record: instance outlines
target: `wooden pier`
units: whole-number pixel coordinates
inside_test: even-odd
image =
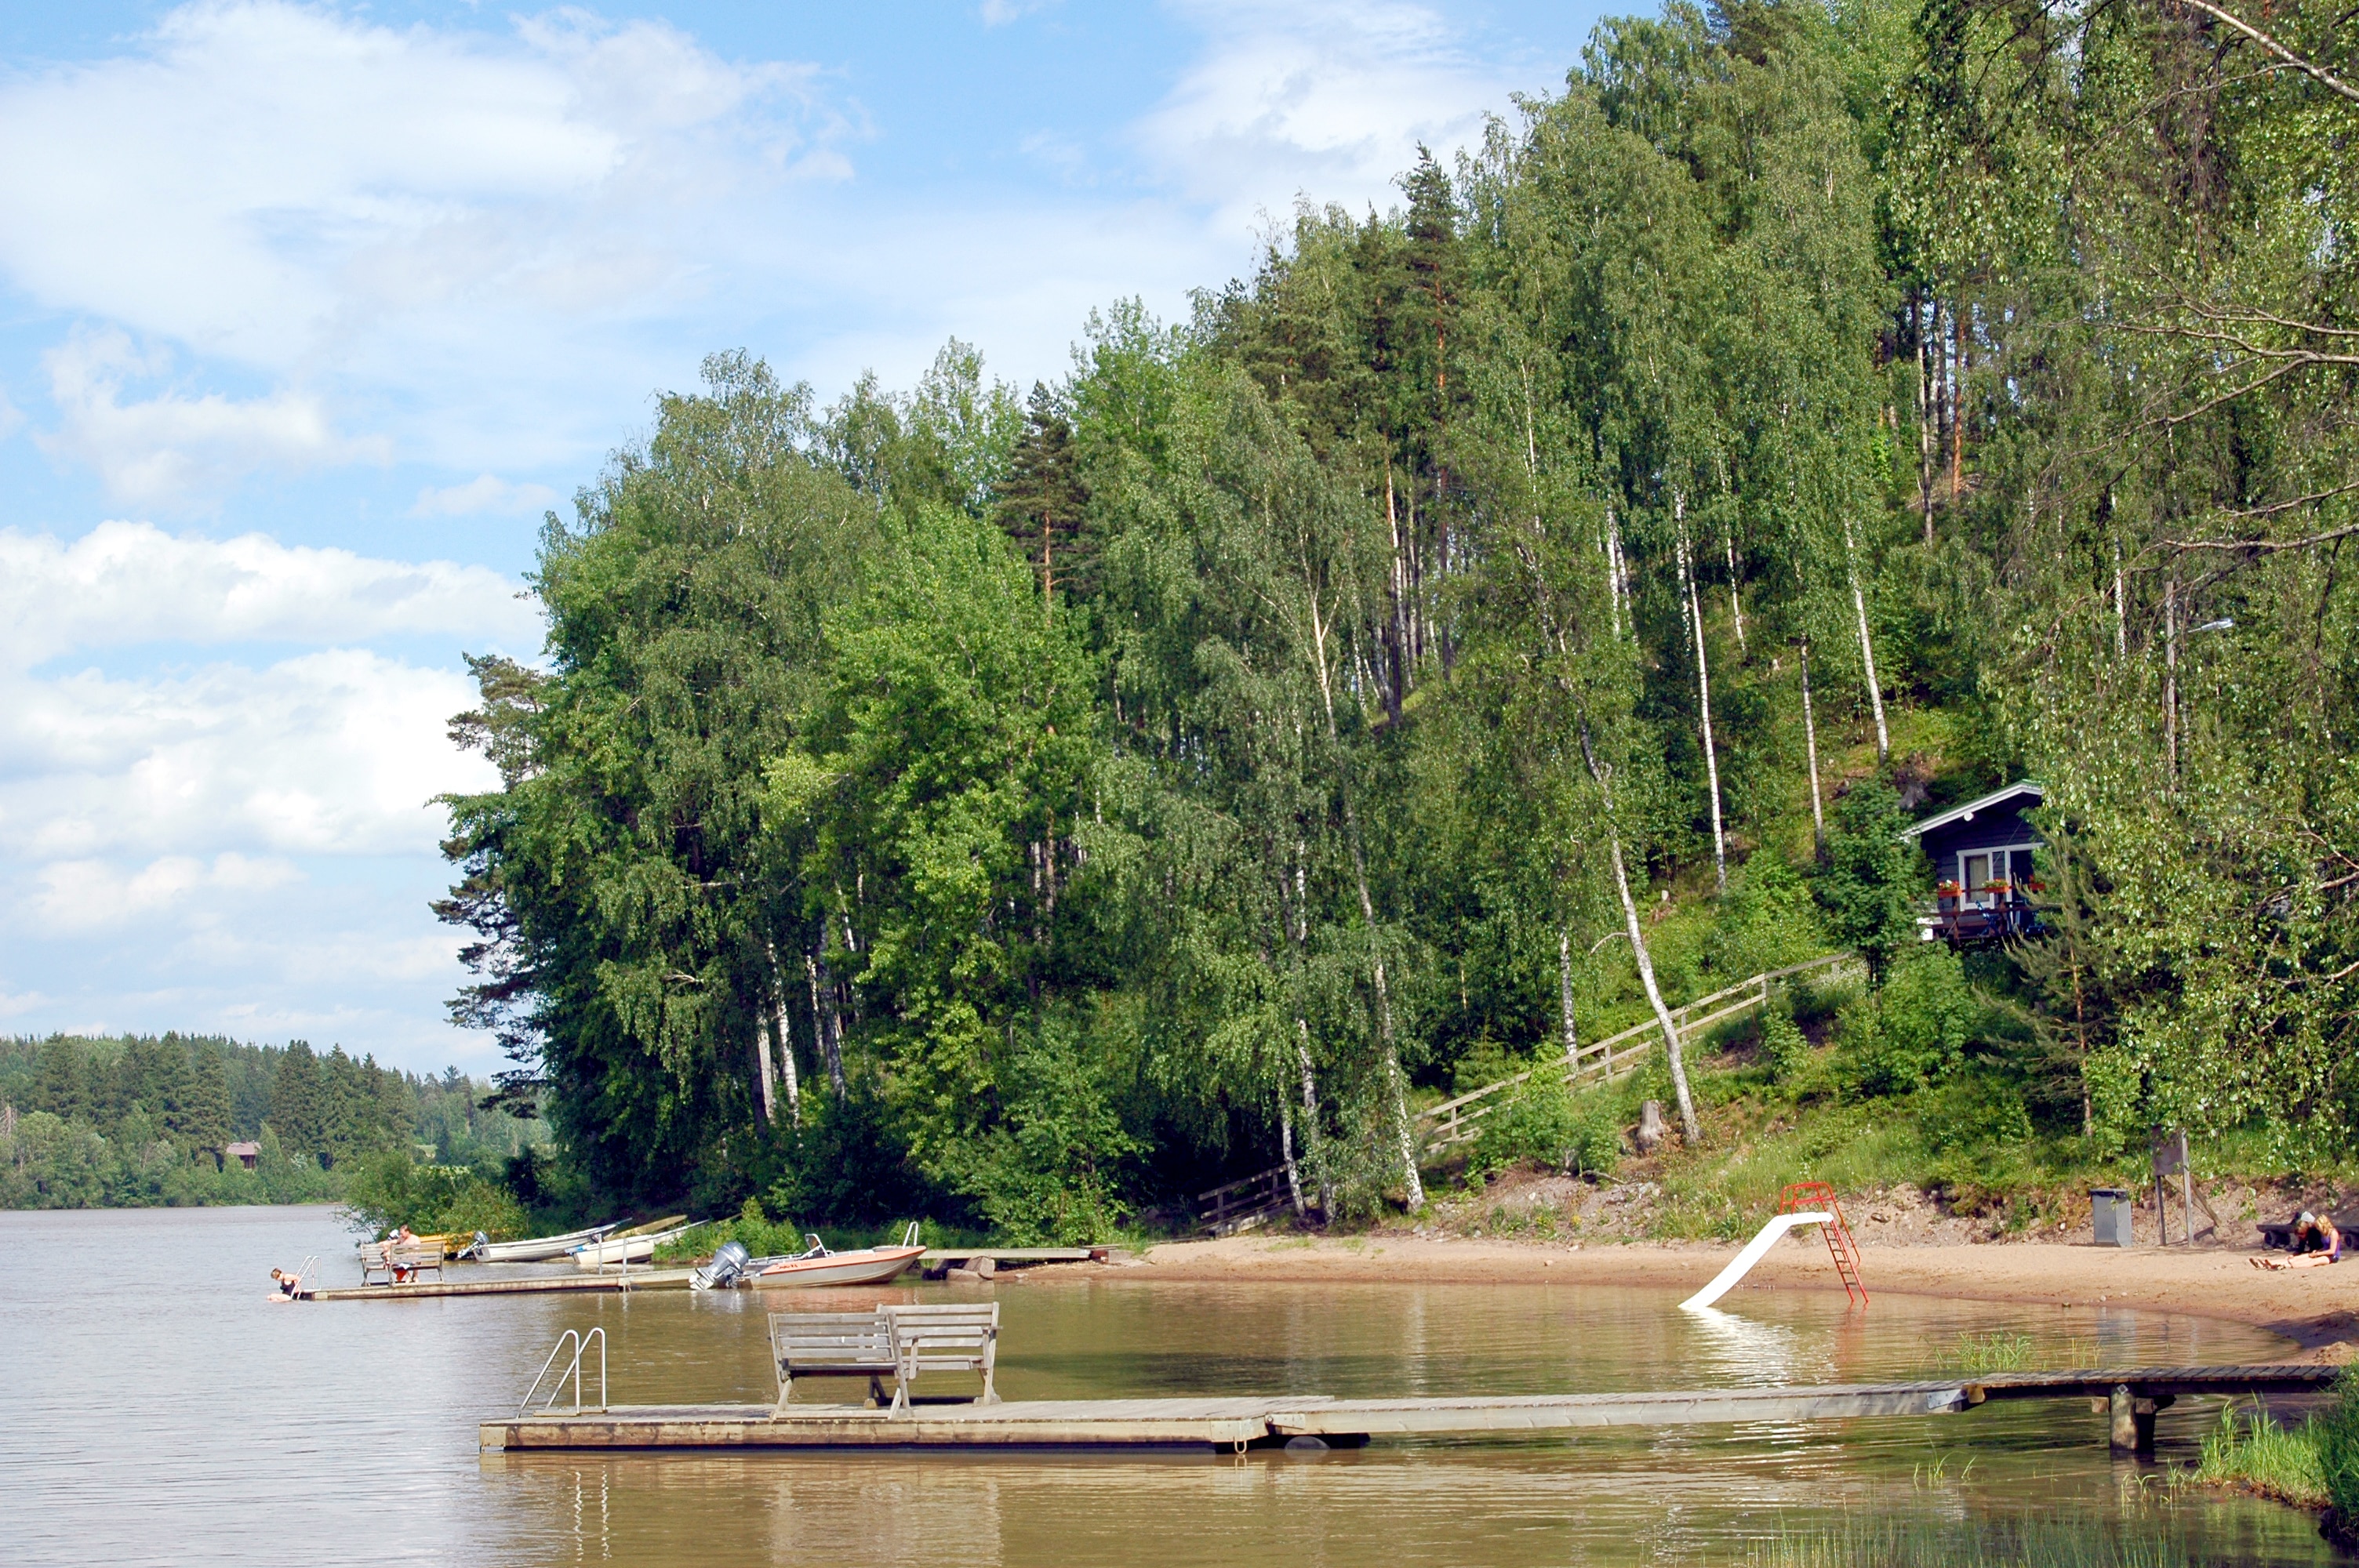
[[[2340,1369],[2318,1365],[2267,1364],[2256,1366],[2079,1369],[1875,1384],[1563,1395],[1347,1400],[1316,1395],[921,1404],[902,1413],[842,1405],[624,1406],[524,1415],[481,1423],[480,1443],[484,1450],[810,1450],[1166,1449],[1237,1452],[1286,1445],[1353,1447],[1378,1436],[1474,1437],[1589,1428],[1814,1421],[1956,1414],[1994,1401],[2085,1400],[2112,1416],[2107,1438],[2117,1452],[2151,1452],[2155,1412],[2183,1397],[2322,1392]]]
[[[315,1290],[302,1292],[299,1299],[318,1302],[403,1300],[448,1297],[590,1292],[623,1292],[689,1288],[692,1269],[671,1269],[623,1272],[592,1272],[501,1279],[444,1281]]]

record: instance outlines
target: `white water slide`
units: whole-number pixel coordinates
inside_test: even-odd
[[[1739,1282],[1781,1237],[1798,1226],[1832,1224],[1834,1217],[1829,1212],[1808,1211],[1778,1215],[1770,1220],[1732,1261],[1704,1288],[1680,1303],[1681,1310],[1708,1308]]]

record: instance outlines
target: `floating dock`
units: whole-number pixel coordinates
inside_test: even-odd
[[[315,1290],[302,1292],[299,1299],[317,1302],[373,1301],[579,1292],[623,1292],[689,1288],[693,1269],[675,1268],[486,1279],[465,1279]],[[912,1261],[912,1268],[937,1278],[948,1268],[968,1266],[988,1258],[995,1267],[1107,1260],[1112,1249],[1100,1248],[966,1249],[948,1248],[926,1252]],[[786,1280],[765,1282],[756,1275],[737,1280],[735,1289],[806,1289]]]
[[[2322,1392],[2341,1369],[2317,1365],[2272,1364],[2257,1366],[2088,1369],[1875,1384],[1563,1395],[1354,1400],[1311,1395],[922,1404],[898,1414],[860,1407],[812,1405],[624,1406],[521,1415],[480,1424],[484,1450],[808,1450],[1164,1449],[1241,1452],[1306,1439],[1327,1447],[1357,1447],[1378,1436],[1469,1437],[1589,1428],[1810,1421],[1955,1414],[1995,1401],[2084,1399],[2110,1416],[2109,1443],[2119,1452],[2151,1452],[2155,1412],[2183,1397]]]
[[[621,1292],[689,1288],[692,1269],[648,1270],[634,1273],[581,1271],[574,1274],[483,1280],[449,1280],[316,1290],[302,1292],[299,1299],[318,1302],[418,1299],[464,1296],[504,1295],[568,1292]]]

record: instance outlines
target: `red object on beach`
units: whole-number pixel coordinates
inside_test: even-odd
[[[1822,1227],[1837,1272],[1845,1286],[1847,1298],[1865,1306],[1870,1299],[1860,1274],[1860,1253],[1831,1184],[1820,1181],[1788,1184],[1782,1189],[1777,1212],[1783,1214],[1819,1210],[1832,1215],[1833,1222]]]

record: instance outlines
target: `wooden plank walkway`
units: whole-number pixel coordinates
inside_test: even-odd
[[[2136,1447],[2151,1448],[2152,1411],[2180,1397],[2321,1392],[2331,1386],[2340,1368],[2314,1365],[2267,1364],[2256,1366],[2082,1369],[1875,1384],[1524,1396],[1344,1400],[1313,1395],[923,1404],[899,1416],[860,1407],[811,1405],[631,1406],[516,1417],[483,1422],[478,1435],[484,1450],[599,1449],[790,1449],[1176,1448],[1242,1450],[1308,1436],[1333,1446],[1355,1446],[1376,1435],[1438,1436],[1503,1435],[1577,1428],[1762,1422],[1953,1414],[1987,1403],[2028,1400],[2105,1400],[2116,1416],[2109,1435],[2126,1449],[2119,1422],[2142,1403]]]
[[[504,1295],[568,1292],[627,1292],[654,1289],[688,1289],[692,1270],[677,1269],[607,1273],[582,1271],[573,1274],[473,1281],[465,1280],[320,1290],[304,1292],[300,1299],[316,1302],[401,1300],[441,1297]]]

